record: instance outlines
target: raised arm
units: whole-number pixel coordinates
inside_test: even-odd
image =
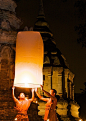
[[[57,101],[56,97],[53,96],[48,92],[44,90],[42,85],[41,84],[41,88],[44,93],[52,99],[55,100],[56,99]]]
[[[48,101],[50,99],[42,97],[38,92],[38,88],[37,87],[36,92],[37,96],[42,100],[44,101]]]
[[[12,90],[12,96],[15,102],[18,102],[18,100],[15,96],[14,93],[14,89],[15,87],[13,85]]]
[[[32,98],[28,100],[30,100],[32,102],[34,99],[34,89],[32,89]]]

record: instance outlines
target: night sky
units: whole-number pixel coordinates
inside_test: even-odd
[[[75,74],[74,82],[75,86],[75,93],[77,93],[81,92],[80,89],[80,88],[84,88],[84,83],[86,80],[86,48],[82,48],[82,46],[76,42],[78,37],[77,33],[74,28],[74,26],[75,26],[82,22],[83,21],[79,19],[76,14],[76,10],[74,6],[75,0],[68,0],[65,2],[62,1],[64,0],[43,0],[44,9],[45,17],[45,18],[49,25],[54,37],[57,47],[65,57],[69,66],[70,70]],[[23,23],[21,27],[22,28],[26,27],[24,26],[33,27],[35,22],[38,15],[39,5],[39,0],[18,0],[17,3],[16,14],[19,19],[20,17]]]

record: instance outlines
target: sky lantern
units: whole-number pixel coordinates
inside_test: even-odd
[[[22,31],[24,32],[20,32],[17,34],[16,47],[16,51],[15,68],[15,73],[14,86],[19,87],[27,88],[31,88],[40,87],[41,84],[42,86],[43,80],[43,76],[42,72],[43,64],[43,41],[41,36],[39,32],[29,31]]]

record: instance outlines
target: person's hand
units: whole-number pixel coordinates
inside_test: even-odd
[[[38,88],[35,88],[35,92],[38,92]]]
[[[12,87],[13,91],[15,88],[13,85]]]
[[[40,87],[41,85],[41,90],[43,90],[43,86],[41,84]]]
[[[34,90],[36,89],[32,88],[32,92],[34,92]]]

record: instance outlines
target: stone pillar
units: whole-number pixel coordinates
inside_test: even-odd
[[[69,69],[64,69],[64,73],[65,83],[65,91],[67,94],[67,99],[68,97],[68,84],[67,80],[68,82],[68,77]]]
[[[69,85],[68,83],[69,87],[69,96],[67,96],[71,99],[72,99],[73,89],[72,87],[74,75],[72,72],[69,72],[69,76],[68,81]]]
[[[15,75],[15,52],[13,48],[13,46],[10,48],[12,48],[11,51],[11,56],[10,63],[10,67],[9,72],[10,70],[9,74],[10,72],[10,80],[9,87],[11,88],[13,84]]]
[[[52,77],[51,73],[48,73],[48,82],[49,82],[47,86],[49,86],[48,91],[49,89],[49,92],[52,87]]]
[[[72,91],[71,89],[72,93],[71,91],[72,95],[72,99],[74,102],[74,84],[70,85],[72,86]]]
[[[58,73],[58,88],[57,86],[58,90],[58,94],[62,94],[61,93],[63,94],[62,89],[62,75],[63,67],[57,67]]]
[[[43,75],[45,75],[44,85],[43,86],[44,90],[48,91],[49,92],[51,88],[51,81],[52,81],[51,77],[52,79],[51,70],[53,68],[49,67],[44,67],[43,71]],[[44,95],[45,95],[45,94],[44,93]],[[47,96],[47,95],[46,94],[46,96]]]
[[[52,88],[56,90],[58,95],[58,71],[57,67],[53,67],[52,72],[53,70],[52,79]]]
[[[71,85],[71,81],[69,82],[70,92],[70,100],[72,96],[71,94],[72,90]]]
[[[71,99],[71,82],[72,81],[68,80],[68,98]]]

